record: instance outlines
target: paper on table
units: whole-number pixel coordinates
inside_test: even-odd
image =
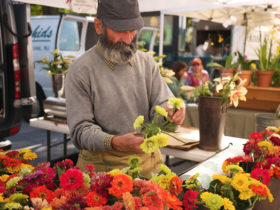
[[[197,128],[181,126],[176,130],[176,133],[169,133],[171,136],[168,137],[170,138],[169,143],[167,147],[183,150],[188,150],[198,145],[199,143],[199,132]],[[173,136],[175,137],[186,143],[183,143],[179,141],[172,137],[170,137]]]

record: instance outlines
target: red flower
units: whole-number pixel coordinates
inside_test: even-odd
[[[267,191],[267,189],[261,186],[253,185],[251,187],[253,192],[254,192],[260,196],[262,196],[262,195],[266,197],[268,196]]]
[[[66,190],[74,190],[82,186],[83,184],[83,173],[78,169],[71,168],[66,171],[66,172],[61,175],[60,180],[60,186]]]
[[[274,135],[272,135],[269,140],[275,145],[280,146],[280,138],[278,134],[278,136]]]
[[[253,139],[258,140],[262,139],[262,135],[261,134],[257,132],[252,132],[254,133],[251,133],[249,137]]]
[[[150,210],[152,207],[153,209],[157,208],[155,209],[164,209],[163,206],[162,200],[159,196],[158,194],[147,192],[149,193],[146,193],[143,197],[143,202],[144,206],[148,206]]]
[[[86,197],[86,202],[88,206],[93,207],[101,206],[106,204],[107,203],[107,199],[101,195],[93,191],[89,193],[88,194]]]
[[[133,184],[132,181],[128,176],[123,174],[120,174],[114,177],[112,182],[111,183],[112,186],[113,187],[109,188],[109,194],[110,194],[118,198],[121,198],[123,193],[126,192],[131,192],[133,188]]]
[[[255,179],[260,181],[261,182],[266,185],[268,185],[270,181],[270,177],[269,170],[266,169],[256,168],[254,169],[253,169],[251,173],[251,177]]]
[[[196,202],[198,202],[197,198],[198,194],[198,191],[194,191],[191,189],[187,191],[186,191],[183,198],[183,205],[185,210],[191,210],[194,208],[192,207],[198,208],[195,203]]]
[[[21,160],[13,158],[6,157],[3,162],[3,165],[6,167],[15,167],[20,165],[21,164]]]
[[[178,176],[173,177],[170,181],[169,190],[169,192],[173,195],[178,195],[182,190],[182,185],[183,181],[181,179],[180,180]]]
[[[258,158],[262,153],[261,149],[256,145],[254,140],[248,140],[245,144],[243,148],[244,153],[249,156],[252,153],[254,153],[255,158]]]
[[[53,198],[53,193],[50,189],[49,191],[45,186],[40,186],[36,188],[30,193],[30,199],[35,198],[40,198],[45,199],[49,202],[51,202],[54,197]]]
[[[17,151],[9,151],[11,152],[7,152],[6,155],[6,156],[11,157],[18,157],[16,156],[20,153]]]
[[[6,189],[5,190],[5,185],[0,179],[0,193],[4,193]]]
[[[96,192],[100,194],[105,197],[107,197],[108,196],[107,189],[111,187],[111,183],[113,179],[113,177],[112,176],[107,174],[104,172],[101,172],[94,174],[92,179],[91,186],[91,190]]]

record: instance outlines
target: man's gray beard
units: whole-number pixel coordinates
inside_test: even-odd
[[[137,34],[129,45],[124,42],[118,42],[114,44],[110,41],[109,40],[107,34],[105,30],[103,30],[103,32],[100,36],[99,40],[101,45],[103,49],[104,57],[114,63],[121,65],[127,64],[134,59],[135,54],[137,50]]]

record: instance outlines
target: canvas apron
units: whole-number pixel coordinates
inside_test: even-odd
[[[152,173],[156,173],[160,171],[160,166],[163,162],[161,154],[159,150],[157,150],[150,154],[143,153],[139,154],[136,154],[132,152],[111,151],[107,152],[93,152],[86,150],[81,150],[78,158],[77,165],[83,172],[88,164],[94,165],[96,172],[100,172],[104,171],[107,172],[113,169],[120,169],[128,167],[128,163],[129,159],[132,155],[138,155],[141,159],[140,163],[140,167],[142,167],[141,175],[145,177],[150,178]]]

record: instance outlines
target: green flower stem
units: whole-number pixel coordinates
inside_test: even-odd
[[[168,118],[160,125],[158,126],[161,128],[168,124],[170,121]]]
[[[185,144],[185,142],[172,135],[167,132],[163,131],[161,131],[162,133],[166,134],[180,142]]]

